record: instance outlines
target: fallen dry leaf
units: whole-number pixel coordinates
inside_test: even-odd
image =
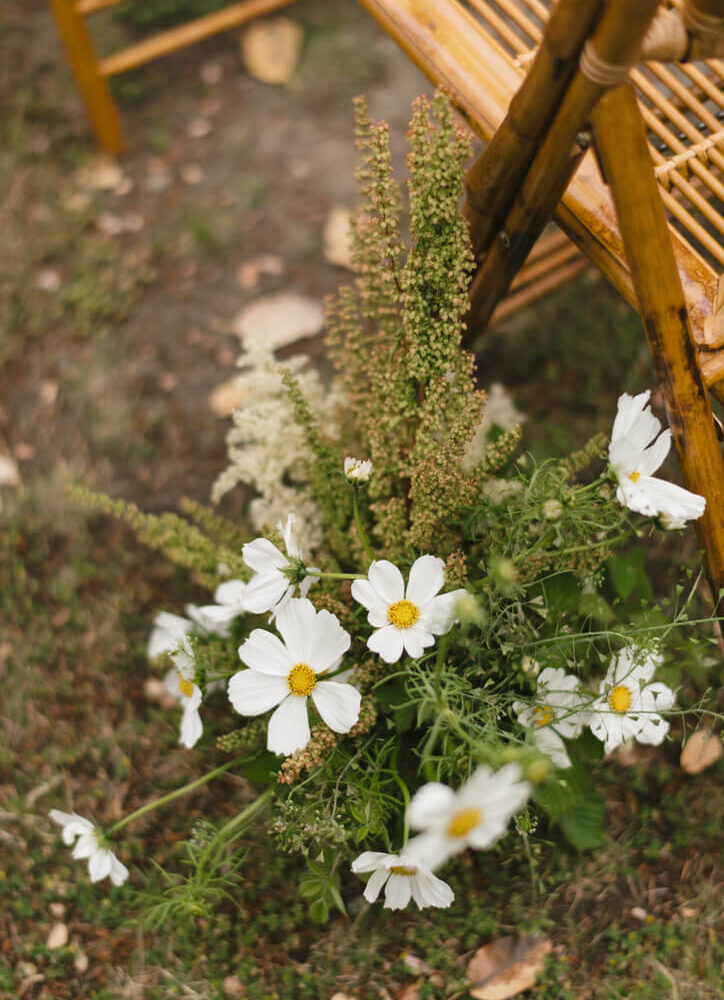
[[[85,952],[84,952],[78,948],[73,962],[74,967],[77,972],[82,973],[86,972],[89,966],[89,959]]]
[[[353,268],[351,250],[352,236],[350,226],[351,213],[346,207],[336,206],[331,209],[323,230],[324,255],[329,263],[351,270]]]
[[[507,1000],[532,987],[543,966],[544,957],[551,949],[551,940],[546,937],[533,935],[521,937],[507,936],[496,940],[478,949],[468,965],[466,973],[472,983],[470,994],[478,1000]]]
[[[302,47],[303,32],[300,26],[288,18],[277,18],[255,22],[245,31],[241,40],[241,52],[246,69],[250,75],[261,82],[278,85],[287,83],[295,70]]]
[[[19,485],[20,481],[20,475],[17,463],[11,456],[0,455],[0,487],[5,486],[14,487]]]
[[[46,941],[46,945],[49,950],[55,950],[64,947],[68,941],[68,928],[63,922],[55,922],[51,928]]]
[[[721,737],[708,730],[702,729],[693,733],[682,750],[680,758],[680,766],[687,774],[699,774],[718,760],[722,753]]]
[[[219,417],[226,418],[240,408],[243,403],[246,394],[244,388],[233,379],[218,386],[211,393],[208,400],[211,410]]]
[[[89,162],[81,166],[75,173],[75,178],[82,187],[87,186],[97,190],[113,190],[123,183],[124,177],[122,169],[111,159],[104,157],[96,157]]]
[[[282,348],[319,332],[323,324],[323,313],[320,301],[307,298],[291,292],[283,292],[274,295],[259,298],[243,309],[234,320],[232,329],[241,339],[261,337],[274,349]]]

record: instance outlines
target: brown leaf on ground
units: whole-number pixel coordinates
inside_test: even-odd
[[[507,1000],[532,987],[543,966],[544,957],[552,948],[550,938],[534,935],[521,937],[507,936],[496,940],[478,949],[468,965],[466,973],[472,983],[470,994],[478,1000]]]
[[[52,927],[48,935],[46,942],[46,947],[50,950],[55,950],[64,947],[68,941],[68,928],[63,922],[56,922]]]
[[[247,338],[261,338],[275,350],[289,345],[301,339],[314,335],[323,327],[323,310],[320,302],[291,292],[283,292],[257,299],[239,313],[233,322],[233,332],[243,340]]]
[[[686,773],[695,775],[700,773],[718,760],[722,753],[721,737],[708,730],[703,729],[694,732],[685,745],[680,756],[680,766]]]
[[[250,75],[261,82],[280,85],[288,82],[296,67],[302,47],[303,32],[300,26],[288,18],[275,18],[254,23],[243,34],[241,42],[241,53],[246,68]]]

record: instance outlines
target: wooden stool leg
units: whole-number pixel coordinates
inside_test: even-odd
[[[74,0],[48,0],[52,9],[98,142],[105,152],[115,157],[123,150],[125,143],[118,112],[106,80],[100,73],[91,37],[83,19],[76,9]]]
[[[699,369],[684,296],[644,128],[633,87],[628,84],[608,93],[598,104],[592,116],[595,139],[602,166],[612,194],[642,318],[664,397],[668,416],[687,487],[707,498],[706,512],[695,524],[706,553],[707,566],[715,597],[724,585],[724,463],[708,398]]]

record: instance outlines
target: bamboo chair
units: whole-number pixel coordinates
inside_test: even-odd
[[[719,84],[723,74],[724,0],[677,0],[658,9],[655,0],[506,0],[360,0],[436,85],[444,87],[487,147],[469,173],[466,212],[479,265],[471,291],[471,326],[478,331],[490,320],[550,216],[642,315],[687,486],[707,496],[707,512],[697,523],[715,596],[724,584],[724,465],[707,391],[724,402],[724,347],[723,218],[724,98]],[[637,63],[642,46],[655,62]],[[698,58],[668,66],[661,60]]]
[[[108,84],[109,78],[140,66],[252,19],[288,5],[295,0],[242,0],[223,9],[162,32],[103,58],[98,57],[85,18],[99,11],[119,4],[123,0],[48,0],[53,13],[99,146],[113,158],[123,151],[126,144],[119,113]]]

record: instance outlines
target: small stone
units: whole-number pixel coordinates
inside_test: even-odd
[[[340,206],[334,206],[330,212],[323,230],[324,254],[329,263],[351,270],[353,269],[352,252],[351,212],[347,208]]]
[[[172,392],[178,385],[178,378],[173,372],[168,372],[161,374],[158,381],[159,387],[163,392]]]
[[[82,974],[86,972],[89,966],[89,960],[87,954],[78,948],[73,963],[74,967],[77,972]]]
[[[59,921],[53,925],[49,933],[46,941],[46,945],[49,950],[56,950],[65,946],[68,941],[68,929],[66,925]]]
[[[200,71],[200,78],[206,85],[211,86],[219,83],[223,75],[222,67],[218,62],[212,61],[208,61],[203,64]]]
[[[20,441],[14,447],[14,454],[18,461],[28,461],[34,458],[36,453],[35,447],[28,442]]]
[[[284,84],[289,81],[297,65],[301,51],[303,39],[303,32],[300,26],[288,18],[277,18],[255,22],[245,31],[241,40],[241,52],[246,69],[250,75],[261,82],[274,85]]]
[[[237,975],[230,975],[225,977],[222,983],[223,992],[230,997],[242,997],[245,993],[243,984]]]
[[[202,169],[196,164],[190,163],[183,167],[180,172],[182,180],[189,185],[197,185],[203,180],[204,174]]]
[[[44,379],[41,384],[39,395],[41,400],[44,404],[49,406],[55,403],[58,393],[59,385],[57,381],[50,379]]]
[[[125,197],[133,190],[134,184],[130,177],[124,177],[116,187],[114,190],[115,194],[120,197]]]
[[[42,268],[36,275],[35,280],[35,287],[40,290],[52,293],[59,290],[62,284],[61,274],[56,268]]]
[[[81,185],[86,185],[97,190],[114,190],[121,184],[124,178],[123,171],[116,162],[106,157],[97,157],[80,167],[76,173],[76,178]]]
[[[186,128],[186,133],[190,138],[197,139],[206,137],[211,131],[211,125],[207,118],[197,117],[189,122]]]
[[[61,919],[65,915],[66,907],[64,903],[60,902],[54,902],[49,904],[49,911],[51,915],[57,919]]]
[[[631,915],[636,919],[642,922],[645,922],[648,916],[647,910],[637,906],[631,909]]]

